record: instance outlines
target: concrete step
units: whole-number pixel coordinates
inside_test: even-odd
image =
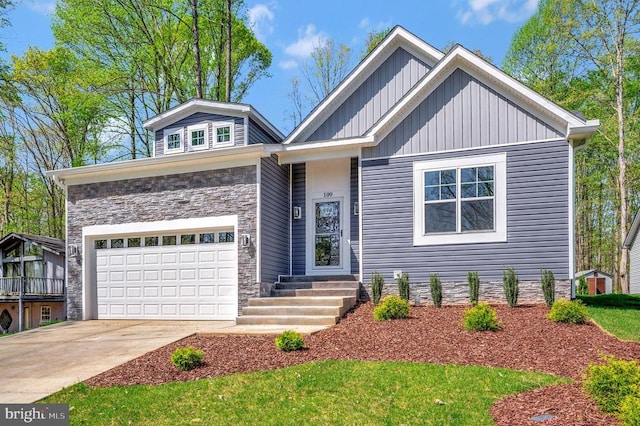
[[[236,320],[236,324],[239,325],[335,325],[341,316],[319,315],[241,315]]]
[[[276,297],[298,297],[321,296],[333,296],[358,297],[359,289],[353,288],[343,288],[317,289],[311,288],[313,289],[303,289],[275,290],[271,290],[271,296]]]
[[[300,316],[304,315],[309,316],[342,316],[348,309],[343,310],[343,306],[251,306],[242,308],[242,316],[272,316],[276,315],[279,316],[283,315],[290,316]]]
[[[329,289],[342,288],[359,288],[360,283],[356,281],[310,281],[308,282],[285,282],[275,283],[274,288],[279,290],[296,289]]]
[[[358,275],[320,275],[316,276],[300,275],[294,275],[292,276],[280,276],[278,281],[282,283],[287,282],[296,282],[329,281],[354,281],[359,282]]]
[[[332,296],[298,297],[271,297],[253,298],[249,299],[248,303],[250,307],[259,306],[349,306],[351,307],[355,305],[356,301],[355,297]]]

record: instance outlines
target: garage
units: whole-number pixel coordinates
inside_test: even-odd
[[[238,273],[237,248],[233,229],[209,229],[197,231],[168,231],[152,234],[134,234],[101,236],[93,241],[95,257],[97,312],[98,319],[222,320],[236,319],[238,306]]]

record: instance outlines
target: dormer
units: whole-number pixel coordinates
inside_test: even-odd
[[[231,103],[193,99],[146,121],[143,126],[154,133],[154,157],[205,151],[213,151],[258,144],[278,144],[283,140],[284,136],[252,106],[245,104]]]

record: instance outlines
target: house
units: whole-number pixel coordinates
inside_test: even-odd
[[[601,271],[597,269],[592,269],[588,270],[582,271],[576,273],[575,276],[576,283],[584,276],[586,280],[588,287],[589,291],[588,295],[595,295],[599,294],[612,293],[612,276]]]
[[[2,269],[0,277],[0,333],[15,332],[37,327],[48,322],[66,319],[65,298],[65,241],[54,238],[16,233],[11,233],[0,240],[0,251],[2,255]]]
[[[285,281],[350,278],[362,283],[362,296],[369,294],[371,273],[378,271],[390,285],[396,273],[409,272],[414,294],[427,298],[430,273],[438,273],[443,283],[445,303],[467,300],[467,271],[480,271],[482,300],[503,300],[501,281],[504,267],[513,266],[519,274],[521,300],[542,300],[540,268],[552,269],[557,279],[557,295],[571,296],[573,271],[573,154],[595,131],[599,123],[562,109],[459,45],[445,54],[397,26],[286,138],[251,105],[193,99],[148,120],[144,126],[155,135],[154,157],[48,172],[67,192],[67,243],[77,255],[68,259],[68,313],[70,318],[235,319],[255,298],[272,294],[300,294],[293,290],[279,290]]]
[[[636,213],[631,226],[623,243],[623,246],[629,250],[629,274],[628,278],[630,294],[640,294],[640,244],[636,244],[636,238],[638,234],[638,230],[640,227],[640,214]]]

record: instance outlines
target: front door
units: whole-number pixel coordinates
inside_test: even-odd
[[[313,208],[315,217],[314,226],[314,264],[313,266],[315,270],[330,269],[342,269],[343,258],[342,257],[343,232],[342,223],[342,198],[325,198],[327,199],[315,200]]]

